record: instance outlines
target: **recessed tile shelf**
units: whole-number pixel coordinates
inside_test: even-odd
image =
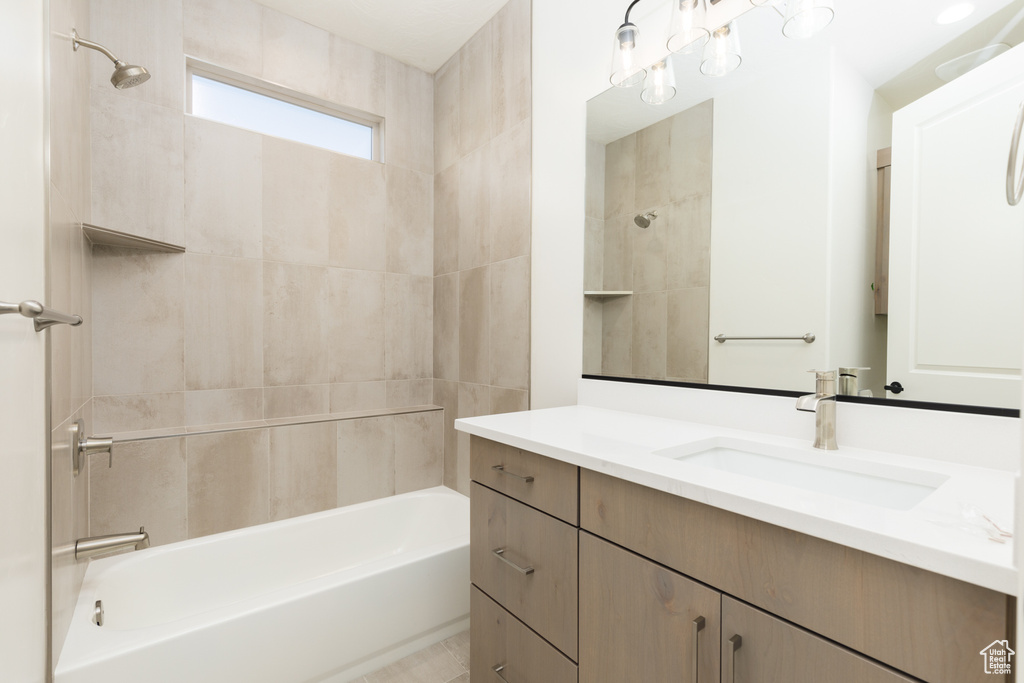
[[[584,296],[589,298],[604,299],[633,295],[633,291],[584,291]]]
[[[118,231],[89,224],[83,223],[81,228],[93,246],[97,245],[136,249],[167,253],[184,253],[186,250],[184,246],[176,245],[129,234]]]

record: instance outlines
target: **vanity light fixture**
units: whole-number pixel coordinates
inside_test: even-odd
[[[635,61],[635,50],[639,34],[638,27],[629,21],[629,16],[632,9],[641,0],[632,0],[625,13],[624,22],[617,30],[615,36],[610,81],[613,86],[620,87],[631,87],[637,85],[643,81],[646,74],[645,68],[637,68]]]
[[[675,81],[670,60],[665,59],[650,66],[640,98],[646,103],[653,105],[660,105],[672,99],[676,94]]]
[[[724,76],[738,68],[742,62],[742,56],[736,22],[731,22],[726,25],[715,30],[712,34],[711,39],[704,49],[700,66],[701,73],[707,76],[718,77]]]
[[[672,53],[688,54],[696,51],[704,47],[710,39],[710,32],[706,26],[707,20],[707,11],[706,0],[673,0],[673,6],[670,33],[667,43],[667,47]]]

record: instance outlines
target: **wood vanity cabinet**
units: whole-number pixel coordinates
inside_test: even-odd
[[[1014,597],[589,470],[473,436],[471,470],[471,578],[474,585],[471,648],[473,679],[531,683],[676,683],[1009,683],[1013,676],[986,675],[981,650],[994,641],[1014,638]]]

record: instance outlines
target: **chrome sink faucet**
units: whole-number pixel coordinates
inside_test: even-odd
[[[140,527],[139,533],[115,534],[79,539],[75,543],[75,560],[82,560],[130,548],[138,550],[150,547],[150,538],[144,527]]]
[[[813,447],[826,450],[837,450],[836,433],[836,371],[815,371],[816,375],[816,386],[815,393],[797,397],[796,410],[815,413],[815,437]]]

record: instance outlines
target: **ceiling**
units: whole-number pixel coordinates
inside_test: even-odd
[[[261,4],[299,19],[432,74],[463,46],[474,34],[506,4],[507,0],[256,0]]]

